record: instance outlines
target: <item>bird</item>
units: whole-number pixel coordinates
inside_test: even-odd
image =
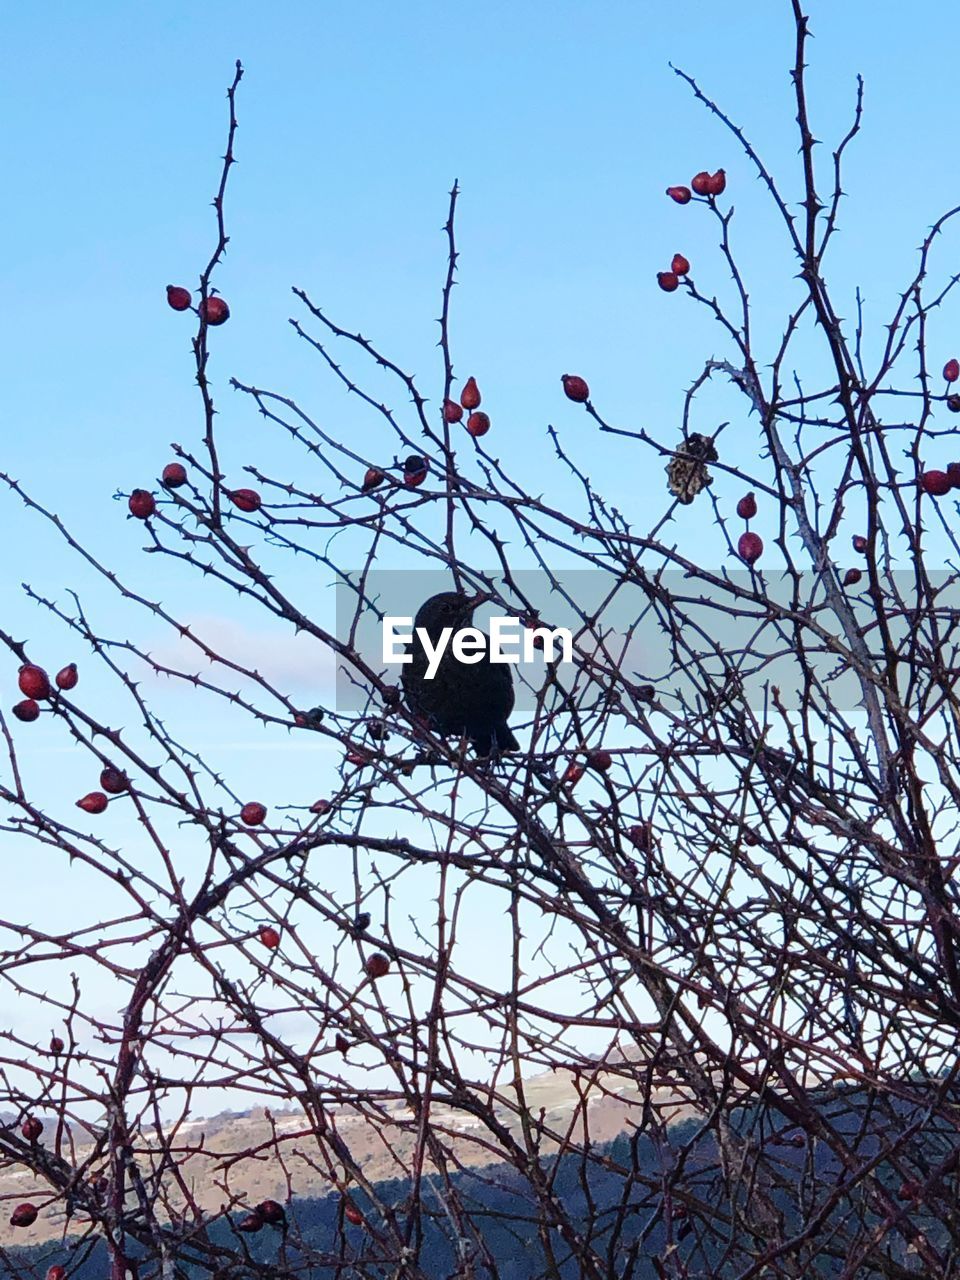
[[[452,651],[452,639],[445,649],[432,679],[427,678],[428,657],[417,631],[423,629],[435,647],[445,627],[455,632],[471,626],[474,609],[488,598],[483,595],[470,596],[460,590],[433,595],[421,605],[414,620],[414,634],[406,649],[412,659],[403,666],[401,681],[408,709],[415,715],[423,717],[434,731],[443,736],[455,735],[468,737],[478,757],[488,757],[519,749],[519,744],[507,723],[515,698],[510,665],[490,662],[488,640],[479,661],[472,664],[460,662]]]
[[[706,463],[718,461],[718,454],[712,439],[699,433],[693,433],[681,443],[675,455],[666,466],[669,492],[683,504],[689,504],[705,488],[712,484],[713,480],[706,469]]]

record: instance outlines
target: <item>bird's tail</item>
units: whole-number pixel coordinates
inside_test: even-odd
[[[504,753],[518,751],[521,746],[505,721],[496,725],[480,734],[472,734],[472,743],[478,756],[485,757],[492,755],[497,756]]]

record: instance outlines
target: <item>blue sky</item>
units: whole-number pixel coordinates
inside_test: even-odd
[[[0,147],[9,193],[4,210],[5,464],[80,527],[131,538],[106,501],[115,488],[149,482],[166,459],[166,443],[196,431],[197,403],[190,380],[188,328],[162,306],[167,281],[193,282],[212,242],[209,208],[224,131],[224,89],[237,56],[247,67],[228,217],[233,242],[218,284],[233,306],[232,323],[216,335],[213,375],[222,388],[230,375],[292,392],[335,413],[345,398],[292,338],[290,284],[301,284],[337,318],[375,336],[407,368],[429,374],[444,250],[440,229],[451,179],[459,177],[461,270],[454,321],[458,371],[479,373],[486,389],[524,429],[509,437],[517,461],[538,463],[546,421],[577,421],[559,394],[559,372],[586,374],[602,413],[626,425],[676,418],[680,391],[722,342],[716,328],[680,296],[660,295],[653,276],[679,248],[693,261],[697,282],[723,290],[713,224],[698,209],[678,210],[662,191],[702,167],[726,166],[742,244],[750,244],[755,303],[777,308],[792,274],[780,231],[745,160],[669,69],[671,60],[697,75],[798,193],[788,67],[792,55],[787,3],[678,4],[332,4],[127,6],[21,6],[5,15],[0,100],[7,125]],[[867,79],[866,126],[849,159],[849,191],[834,269],[844,288],[860,282],[878,312],[887,310],[924,229],[956,194],[951,161],[955,123],[946,5],[811,4],[813,127],[830,143],[846,128],[855,70]],[[238,442],[256,439],[255,417],[224,389],[219,404]],[[647,479],[617,455],[609,477],[625,498],[642,496]]]
[[[678,427],[683,392],[710,354],[726,355],[718,328],[681,295],[662,295],[654,277],[680,249],[709,291],[729,288],[716,253],[717,226],[698,208],[678,209],[662,192],[702,168],[725,166],[751,292],[773,338],[796,269],[748,162],[668,66],[680,64],[741,124],[795,199],[800,188],[789,77],[793,41],[786,2],[676,3],[313,3],[132,6],[101,1],[9,7],[0,30],[0,162],[5,176],[3,282],[3,469],[9,470],[107,559],[165,601],[201,612],[196,588],[173,567],[141,557],[142,537],[112,493],[154,483],[174,441],[196,441],[202,420],[191,375],[190,322],[166,309],[166,283],[193,285],[213,243],[212,209],[225,129],[225,90],[238,56],[246,67],[227,215],[232,244],[216,283],[232,306],[232,321],[212,336],[212,368],[227,470],[285,455],[244,400],[226,388],[230,375],[297,396],[329,424],[360,431],[353,405],[290,331],[291,285],[302,285],[337,321],[370,335],[438,396],[442,370],[435,344],[446,249],[441,229],[452,179],[462,184],[458,237],[461,256],[453,326],[457,373],[481,378],[498,442],[518,473],[542,483],[551,421],[585,452],[612,501],[630,513],[663,502],[663,477],[619,442],[600,445],[559,389],[561,372],[583,373],[604,416],[623,426]],[[815,132],[832,146],[848,126],[857,70],[866,76],[866,122],[847,164],[847,201],[831,267],[842,304],[862,284],[870,316],[887,317],[929,223],[958,199],[951,5],[811,1],[811,108]],[[9,550],[0,581],[7,621],[20,634],[42,636],[46,624],[15,598],[23,579],[51,595],[81,585],[106,625],[129,625],[106,591],[79,575],[54,538],[9,499],[1,498]],[[749,461],[755,433],[742,414],[726,439]],[[958,318],[951,307],[932,334],[946,359]],[[254,785],[260,751],[234,761],[242,785]],[[957,237],[944,243],[939,269],[957,268]],[[37,733],[34,765],[54,745]],[[28,900],[34,884],[28,871],[15,893]],[[271,644],[253,625],[250,643]]]

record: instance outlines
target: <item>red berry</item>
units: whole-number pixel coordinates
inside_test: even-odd
[[[254,1233],[260,1231],[265,1224],[265,1220],[259,1210],[255,1210],[237,1221],[235,1225],[238,1231],[246,1233]]]
[[[855,585],[860,582],[863,576],[862,571],[857,568],[851,568],[846,571],[843,580],[843,586],[847,587]]]
[[[350,1044],[347,1038],[338,1032],[335,1038],[335,1049],[342,1054],[346,1054],[350,1048]]]
[[[628,838],[634,846],[643,852],[650,852],[650,828],[648,824],[644,823],[638,825],[632,826],[627,833]]]
[[[918,1183],[912,1180],[908,1180],[903,1182],[898,1190],[897,1195],[900,1200],[907,1200],[916,1198],[919,1196],[921,1189]]]
[[[613,758],[610,752],[604,749],[596,749],[588,753],[587,758],[587,766],[601,772],[607,772],[611,767],[613,762]]]
[[[164,486],[170,489],[174,489],[183,486],[187,481],[187,473],[185,468],[180,462],[170,462],[163,468],[161,479]]]
[[[129,783],[125,774],[112,766],[106,766],[100,774],[100,785],[103,791],[116,795],[121,794],[128,789]]]
[[[248,488],[242,488],[230,492],[229,496],[234,505],[240,510],[246,513],[254,513],[260,509],[262,501],[258,492]]]
[[[947,475],[950,481],[951,488],[955,489],[960,488],[960,462],[952,462],[947,465]]]
[[[67,1273],[65,1268],[60,1265],[56,1264],[48,1268],[45,1276],[45,1280],[66,1280]]]
[[[43,1123],[35,1117],[27,1117],[21,1126],[21,1134],[28,1142],[36,1142],[42,1134],[43,1128]]]
[[[960,361],[954,358],[946,362],[943,369],[943,376],[946,381],[951,383],[957,381],[960,376]]]
[[[131,514],[139,519],[146,519],[152,516],[156,510],[156,503],[152,493],[142,489],[134,489],[128,500],[128,508]]]
[[[867,540],[863,535],[854,535],[852,538],[852,544],[854,551],[860,554],[864,554],[867,550],[868,545]]]
[[[348,1222],[356,1226],[362,1225],[364,1220],[363,1215],[359,1209],[349,1201],[345,1206],[344,1211],[344,1215]]]
[[[674,291],[678,288],[679,282],[678,276],[672,272],[659,272],[657,275],[657,281],[659,286],[663,291],[668,292]]]
[[[471,376],[464,385],[460,397],[460,403],[464,409],[471,411],[479,407],[481,400],[481,395],[475,378]]]
[[[455,424],[461,421],[463,414],[463,406],[452,400],[448,399],[444,401],[443,410],[443,417],[445,422],[449,424]]]
[[[418,455],[409,455],[404,463],[404,485],[411,487],[415,487],[421,484],[426,479],[428,472],[426,459]]]
[[[356,767],[362,767],[368,763],[368,757],[366,753],[358,749],[353,749],[348,751],[345,758],[347,763]]]
[[[368,976],[372,980],[376,980],[384,976],[389,972],[390,962],[387,956],[380,952],[376,952],[367,959],[365,966],[365,970]]]
[[[55,682],[58,688],[65,691],[69,691],[75,688],[78,682],[78,669],[76,663],[70,663],[59,671],[55,678]]]
[[[757,512],[757,505],[754,492],[750,492],[740,499],[737,505],[736,511],[738,516],[744,519],[750,519],[756,516]]]
[[[698,195],[704,196],[710,194],[711,176],[707,171],[699,171],[691,181],[692,191]]]
[[[589,388],[587,383],[581,376],[564,374],[561,379],[564,392],[568,399],[577,403],[585,403],[589,398]]]
[[[476,438],[483,436],[489,431],[491,425],[489,416],[484,411],[474,411],[469,416],[467,423],[467,432]]]
[[[956,413],[960,412],[960,395],[954,394],[948,396],[946,402],[948,409],[952,412]]]
[[[278,931],[271,926],[262,926],[258,933],[259,941],[266,947],[271,950],[276,949],[280,943],[280,935]]]
[[[671,267],[671,272],[678,276],[684,276],[688,274],[690,269],[690,264],[686,257],[678,253],[673,256]]]
[[[715,196],[722,194],[726,186],[726,178],[724,169],[718,169],[714,174],[710,175],[707,194]]]
[[[928,495],[939,497],[948,493],[953,485],[947,473],[939,470],[929,470],[921,474],[920,480],[921,486]]]
[[[241,821],[248,826],[260,826],[264,821],[267,814],[267,810],[266,806],[259,802],[249,802],[243,805],[240,814]]]
[[[190,307],[192,300],[191,293],[185,288],[178,286],[169,285],[165,287],[168,305],[176,311],[184,311]]]
[[[314,802],[310,807],[310,812],[319,815],[323,815],[327,813],[331,810],[332,806],[330,801],[325,799],[321,799]]]
[[[763,551],[763,541],[756,533],[746,532],[740,536],[738,543],[738,552],[741,558],[749,565],[753,565],[760,557]]]
[[[106,809],[108,805],[108,800],[106,795],[98,791],[94,791],[89,793],[76,802],[77,807],[79,807],[87,813],[97,815],[103,813]]]
[[[272,1199],[268,1199],[263,1201],[257,1206],[256,1210],[261,1216],[265,1222],[271,1225],[283,1225],[286,1221],[286,1215],[282,1205],[278,1202]]]
[[[226,322],[230,314],[228,304],[220,296],[211,296],[200,303],[200,313],[209,326],[219,326]]]
[[[572,762],[567,766],[562,779],[562,783],[573,786],[583,777],[585,771],[583,767],[576,763]]]
[[[361,493],[367,493],[378,487],[385,480],[385,473],[381,470],[375,467],[367,468],[361,488]]]
[[[38,1214],[36,1206],[31,1203],[27,1202],[19,1205],[15,1208],[10,1218],[10,1225],[18,1227],[26,1227],[31,1225],[36,1221]]]
[[[307,711],[300,711],[295,713],[294,718],[294,722],[297,727],[315,729],[319,728],[323,721],[324,715],[322,708],[314,707]]]
[[[26,723],[34,721],[39,717],[40,712],[40,708],[37,702],[32,699],[25,699],[15,705],[12,709],[13,715],[19,720]]]
[[[692,196],[690,189],[685,186],[671,186],[666,189],[666,194],[673,200],[679,204],[683,205],[687,203],[691,200]]]
[[[25,664],[19,669],[18,682],[20,690],[27,698],[42,700],[49,697],[51,693],[51,688],[48,676],[44,670],[35,664]]]

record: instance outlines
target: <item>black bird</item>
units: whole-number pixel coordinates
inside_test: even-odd
[[[474,609],[485,600],[484,596],[469,596],[461,592],[445,592],[433,596],[421,605],[414,622],[414,636],[407,648],[413,660],[404,665],[401,680],[408,708],[416,715],[424,717],[432,729],[440,735],[467,735],[478,756],[485,757],[519,749],[519,744],[506,722],[514,706],[514,689],[509,665],[490,662],[489,643],[479,663],[461,663],[452,652],[452,636],[432,679],[427,679],[428,657],[416,631],[424,628],[435,647],[445,627],[456,632],[471,625]]]

